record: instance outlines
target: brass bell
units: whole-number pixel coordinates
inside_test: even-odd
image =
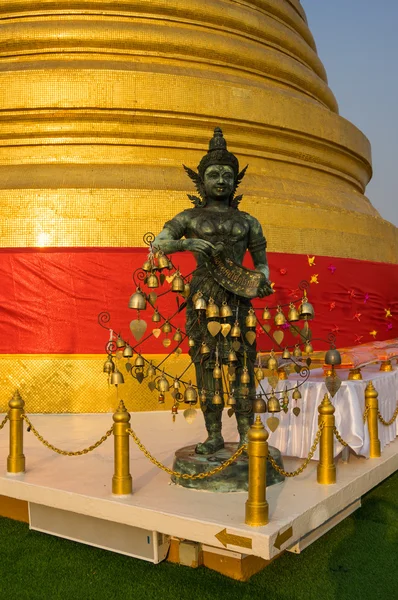
[[[138,355],[134,363],[135,367],[143,367],[145,365],[145,361],[143,357],[140,355]]]
[[[234,407],[237,403],[236,398],[232,395],[234,394],[230,394],[227,401],[227,405],[231,407]]]
[[[173,382],[173,388],[177,390],[179,389],[181,384],[180,383],[179,379],[176,377]]]
[[[133,355],[133,351],[132,347],[128,344],[126,344],[126,345],[123,352],[123,357],[126,358],[131,358]]]
[[[185,283],[183,293],[184,298],[188,298],[190,294],[191,288],[189,283]]]
[[[150,260],[146,260],[142,266],[142,269],[147,272],[152,271],[153,267],[153,265],[151,261]]]
[[[220,314],[219,309],[219,307],[217,306],[212,298],[210,298],[207,307],[206,312],[206,316],[208,319],[211,318],[218,318]]]
[[[265,376],[263,369],[260,367],[259,367],[255,369],[254,373],[257,380],[259,382],[263,380]]]
[[[196,404],[198,400],[198,397],[197,392],[193,386],[192,387],[191,382],[189,382],[189,384],[185,391],[184,396],[184,402],[188,404]]]
[[[236,380],[236,375],[235,368],[233,372],[228,372],[227,377],[228,381],[231,383],[235,382]]]
[[[268,401],[268,412],[270,413],[274,413],[281,412],[281,410],[280,403],[276,396],[275,396],[273,392],[272,394]]]
[[[237,357],[235,351],[231,349],[228,354],[228,362],[231,363],[237,362]]]
[[[212,400],[212,404],[215,405],[223,405],[224,403],[224,402],[219,392],[216,392],[213,397]]]
[[[210,353],[210,349],[206,342],[202,342],[202,344],[200,352],[202,354],[208,354]]]
[[[262,319],[266,321],[266,320],[270,320],[272,317],[271,313],[268,308],[269,307],[266,307],[263,312],[262,317]]]
[[[162,394],[160,393],[158,397],[158,403],[160,404],[164,404],[165,402],[165,398],[164,394]]]
[[[195,346],[195,341],[194,339],[190,337],[188,341],[189,348],[190,346],[191,348]]]
[[[304,350],[306,354],[311,354],[313,352],[313,348],[312,345],[308,339],[305,346],[305,350]]]
[[[300,319],[311,320],[314,318],[314,309],[311,303],[309,302],[305,293],[301,304],[299,313]]]
[[[250,382],[250,375],[248,370],[247,367],[244,367],[243,370],[240,380],[242,384],[249,384]]]
[[[221,379],[222,377],[222,371],[219,364],[217,362],[213,370],[213,378],[216,379]]]
[[[297,386],[296,387],[293,392],[292,396],[295,401],[301,400],[302,396]]]
[[[288,348],[285,348],[282,355],[282,359],[289,360],[291,357],[290,350],[289,352]]]
[[[159,313],[157,309],[155,309],[155,311],[152,317],[152,322],[160,322],[161,318]]]
[[[164,373],[163,372],[161,376],[158,380],[157,385],[159,392],[164,393],[169,391],[169,383],[167,379],[164,375]]]
[[[164,254],[163,252],[159,252],[158,257],[158,269],[161,270],[165,268],[168,268],[169,264],[169,260],[168,259]]]
[[[289,310],[287,320],[290,322],[294,322],[299,320],[300,316],[298,311],[293,303],[292,302],[289,306]]]
[[[111,355],[109,355],[106,361],[103,366],[103,372],[109,374],[113,373],[115,370],[115,365],[114,363]]]
[[[153,273],[151,273],[147,278],[146,283],[147,287],[152,289],[155,288],[159,287],[159,281],[157,275]]]
[[[183,340],[182,335],[180,329],[177,329],[173,337],[173,340],[179,343]]]
[[[238,321],[235,321],[230,333],[231,338],[239,338],[241,335],[241,330]]]
[[[225,318],[231,317],[233,315],[232,310],[225,300],[223,302],[220,309],[220,317]]]
[[[162,332],[166,334],[170,333],[172,330],[172,328],[169,322],[167,321],[163,324],[162,328]]]
[[[293,356],[296,358],[298,358],[302,357],[302,352],[299,346],[300,345],[296,345],[293,352]]]
[[[279,326],[283,325],[287,322],[286,321],[285,315],[284,315],[280,306],[278,306],[277,309],[277,313],[274,320],[276,325]]]
[[[269,359],[268,357],[267,364],[267,368],[272,371],[277,369],[278,367],[278,362],[273,351],[272,350]]]
[[[179,272],[180,271],[177,271],[172,281],[171,289],[173,292],[182,293],[184,290],[184,281],[181,276]]]
[[[201,292],[198,292],[197,295],[196,302],[195,300],[194,306],[195,310],[206,310],[206,302]]]
[[[263,398],[259,397],[253,402],[253,412],[258,414],[267,412],[266,411],[266,403]]]
[[[246,315],[245,323],[247,328],[255,328],[257,323],[257,319],[254,311],[253,308],[250,308],[250,309],[247,316]]]
[[[324,362],[328,365],[340,365],[342,361],[341,356],[338,350],[334,348],[331,348],[326,352]]]
[[[119,335],[116,341],[116,346],[117,348],[121,348],[125,347],[126,344],[124,340]]]
[[[130,297],[129,304],[128,303],[129,308],[139,310],[145,310],[146,306],[146,299],[140,288],[138,287],[135,293]]]
[[[155,376],[156,372],[156,370],[151,361],[151,362],[148,368],[147,375],[149,378],[153,378]]]
[[[205,389],[202,389],[200,395],[200,402],[203,404],[205,404],[207,400],[206,393]]]
[[[117,370],[116,371],[112,373],[110,382],[111,384],[116,386],[124,383],[124,379],[122,373]]]
[[[175,404],[173,404],[172,408],[172,412],[173,416],[178,414],[178,406],[175,402]]]

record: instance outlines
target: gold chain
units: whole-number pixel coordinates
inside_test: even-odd
[[[99,447],[102,443],[106,441],[108,437],[112,434],[113,430],[113,426],[94,444],[84,449],[75,452],[69,451],[65,451],[57,448],[43,438],[38,432],[33,425],[29,419],[26,414],[22,414],[22,419],[27,423],[29,430],[31,430],[38,439],[41,442],[48,448],[53,451],[61,455],[68,456],[78,456],[86,454],[94,450]]]
[[[365,424],[369,413],[370,407],[368,404],[365,408],[365,410],[363,416],[363,421]]]
[[[343,445],[344,447],[348,447],[349,445],[341,436],[338,431],[336,427],[335,426],[333,430],[335,436],[342,446]]]
[[[185,473],[179,473],[165,466],[152,455],[142,443],[136,434],[132,429],[127,429],[127,431],[139,448],[150,461],[156,466],[167,473],[176,477],[188,480],[194,480],[207,478],[221,472],[229,466],[247,449],[247,445],[242,446],[228,459],[220,465],[212,470],[192,475]]]
[[[385,421],[381,414],[379,410],[378,411],[378,418],[381,423],[386,426],[389,426],[393,424],[396,419],[398,415],[398,406],[397,406],[393,414],[393,415],[389,421]]]
[[[9,418],[6,414],[3,420],[0,425],[0,430],[3,429],[3,428],[7,422]]]
[[[324,428],[324,422],[321,422],[315,437],[314,442],[310,449],[309,453],[307,457],[299,468],[292,472],[286,471],[279,466],[270,454],[268,454],[268,460],[271,464],[274,469],[281,474],[286,477],[293,477],[297,476],[303,472],[313,457],[321,436],[322,429]]]

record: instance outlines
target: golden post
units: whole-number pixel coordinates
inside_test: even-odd
[[[130,424],[130,414],[127,410],[122,400],[121,400],[117,409],[113,416],[114,424],[113,428],[114,440],[114,461],[115,469],[112,481],[112,493],[116,495],[127,495],[132,493],[132,478],[130,474],[129,437],[127,430]]]
[[[378,393],[374,387],[372,382],[369,382],[365,390],[365,408],[368,414],[367,416],[370,444],[370,458],[379,458],[381,455],[380,441],[378,435]]]
[[[251,427],[248,434],[249,480],[248,500],[246,502],[246,508],[245,523],[254,527],[266,525],[269,521],[268,516],[268,503],[266,500],[266,473],[268,450],[268,433],[261,421],[260,415],[257,415],[254,423]]]
[[[25,457],[23,453],[23,424],[22,415],[24,412],[24,402],[18,390],[17,389],[9,403],[9,410],[8,414],[10,423],[9,450],[9,455],[7,459],[7,472],[14,474],[25,472]]]
[[[323,423],[320,440],[319,461],[317,471],[317,479],[318,483],[327,485],[336,483],[336,467],[334,461],[334,433],[335,419],[334,415],[335,409],[327,393],[318,408],[319,415],[318,418],[319,427]]]

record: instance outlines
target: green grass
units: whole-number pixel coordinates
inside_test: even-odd
[[[225,598],[229,600],[314,600],[393,600],[398,597],[398,472],[368,494],[363,500],[363,507],[299,555],[286,553],[246,583],[237,582],[204,568],[192,569],[165,563],[156,565],[31,531],[27,525],[0,518],[0,598],[10,600],[36,599],[45,600],[68,599],[147,600],[211,600]]]

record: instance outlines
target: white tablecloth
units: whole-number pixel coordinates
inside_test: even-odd
[[[390,419],[397,405],[398,397],[398,367],[391,372],[380,372],[378,366],[369,366],[362,370],[363,381],[343,381],[341,387],[332,400],[335,407],[335,423],[340,434],[354,452],[365,457],[369,457],[369,442],[368,425],[363,423],[363,417],[365,402],[365,389],[369,380],[373,381],[374,386],[378,392],[379,408],[381,414],[386,421]],[[323,373],[321,369],[312,370],[309,380],[299,388],[303,398],[296,403],[302,409],[297,418],[292,411],[296,401],[290,399],[289,410],[287,414],[282,411],[276,415],[281,421],[276,431],[270,434],[269,443],[279,449],[283,455],[303,458],[307,457],[318,428],[318,407],[327,391]],[[384,426],[379,421],[379,437],[381,444],[381,449],[394,440],[398,434],[398,419],[390,426]],[[287,384],[288,389],[293,387],[301,378],[294,374],[286,381],[280,381],[276,390],[283,390]],[[335,439],[335,457],[342,452],[342,445]],[[262,384],[265,391],[270,391],[267,380],[263,380]],[[339,372],[340,379],[346,379],[349,372]],[[262,417],[265,424],[270,415],[266,413]],[[313,458],[319,460],[319,448]]]

